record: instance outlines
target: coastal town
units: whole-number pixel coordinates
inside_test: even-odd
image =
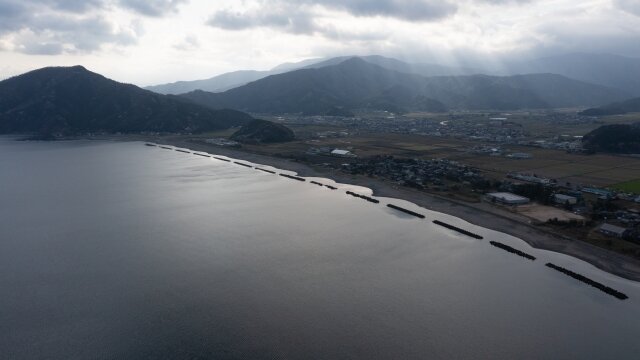
[[[578,239],[597,246],[640,258],[640,193],[608,185],[608,177],[616,175],[603,169],[601,177],[576,175],[572,168],[596,168],[593,160],[582,147],[581,134],[602,124],[603,120],[580,115],[575,112],[507,113],[396,114],[385,112],[370,112],[354,117],[282,115],[269,119],[290,127],[296,132],[297,141],[283,145],[245,145],[230,140],[224,136],[205,139],[206,143],[228,148],[286,158],[332,172],[380,180],[390,184],[478,207],[568,239]],[[546,162],[549,155],[563,154],[570,160],[550,167]],[[631,179],[640,167],[640,161],[630,157]],[[376,137],[384,135],[387,142],[383,145],[376,141]],[[565,133],[548,129],[567,129]]]

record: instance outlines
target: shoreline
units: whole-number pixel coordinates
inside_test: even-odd
[[[374,196],[406,200],[426,209],[457,217],[474,225],[507,234],[523,240],[533,248],[565,254],[584,261],[601,270],[628,280],[640,282],[640,261],[596,246],[588,243],[551,233],[528,223],[526,217],[497,209],[486,203],[468,203],[421,191],[400,186],[380,179],[348,174],[331,169],[322,168],[288,159],[259,154],[233,148],[226,148],[184,138],[166,137],[122,137],[96,138],[104,140],[129,141],[146,141],[220,155],[295,172],[302,177],[317,177],[328,178],[338,183],[356,185],[371,189]]]
[[[252,153],[236,149],[227,148],[181,139],[161,139],[165,143],[175,146],[187,148],[197,151],[209,152],[271,166],[285,170],[294,171],[301,177],[320,177],[329,178],[339,183],[351,184],[366,187],[372,190],[374,196],[396,198],[408,201],[426,209],[443,213],[460,218],[472,224],[510,235],[521,239],[534,248],[556,252],[571,256],[584,261],[604,271],[629,280],[640,282],[640,261],[598,247],[587,243],[558,236],[511,218],[506,214],[502,215],[482,209],[482,205],[492,206],[488,204],[477,204],[464,203],[420,191],[402,187],[377,179],[314,168],[313,166],[287,159]]]

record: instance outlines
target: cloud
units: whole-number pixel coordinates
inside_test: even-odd
[[[174,44],[174,48],[178,50],[184,51],[188,51],[193,50],[200,48],[200,42],[197,36],[196,36],[192,34],[184,37],[184,38],[181,42]]]
[[[640,2],[637,0],[614,0],[614,5],[620,9],[627,12],[635,15],[640,16]]]
[[[137,37],[141,32],[139,27],[134,23],[123,26],[108,20],[106,11],[110,4],[107,0],[0,0],[0,40],[4,41],[5,47],[17,52],[28,54],[53,55],[64,53],[91,52],[99,49],[104,45],[110,44],[117,45],[130,45],[136,43]]]
[[[189,0],[119,0],[119,4],[125,8],[131,9],[140,14],[152,17],[160,17],[169,13],[176,12],[179,5],[187,2]]]
[[[331,9],[346,11],[354,16],[363,17],[373,17],[378,16],[396,18],[411,21],[432,21],[447,17],[454,14],[457,10],[457,6],[449,1],[445,0],[380,0],[376,1],[364,0],[327,0],[319,1],[303,0],[301,1],[289,1],[294,4],[299,3],[305,3],[309,5],[319,5]]]
[[[241,30],[259,27],[263,27],[274,28],[288,32],[298,34],[311,34],[320,30],[314,19],[313,15],[306,9],[282,5],[280,6],[273,6],[267,11],[260,9],[256,11],[241,12],[229,10],[221,10],[213,14],[207,21],[208,25],[228,30]]]
[[[251,10],[241,10],[223,9],[216,12],[207,21],[207,25],[229,30],[242,30],[257,27],[268,27],[298,34],[322,33],[323,29],[316,23],[317,11],[318,6],[333,11],[340,11],[356,17],[380,17],[393,18],[415,22],[439,20],[454,14],[457,10],[457,6],[445,0],[387,0],[383,1],[353,0],[325,0],[321,1],[301,0],[297,1],[287,0],[261,1],[258,7]]]

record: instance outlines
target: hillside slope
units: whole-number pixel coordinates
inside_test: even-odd
[[[377,108],[392,107],[410,110],[431,111],[442,111],[448,109],[497,109],[501,110],[531,108],[548,108],[586,106],[622,99],[627,95],[617,90],[582,82],[551,74],[539,74],[503,77],[481,75],[426,77],[389,70],[358,58],[351,58],[338,64],[319,68],[304,69],[271,76],[225,92],[216,94],[200,91],[180,95],[195,102],[214,108],[226,107],[257,113],[292,113],[323,114],[331,107],[358,108]]]
[[[178,97],[155,94],[132,85],[119,83],[87,70],[79,65],[72,67],[50,67],[29,72],[0,82],[0,133],[36,132],[43,133],[125,132],[153,131],[158,132],[194,132],[226,128],[243,124],[252,119],[249,115],[233,110],[214,110],[197,105]]]

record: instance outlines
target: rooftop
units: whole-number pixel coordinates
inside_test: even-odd
[[[492,197],[501,199],[505,201],[528,201],[529,199],[512,193],[504,192],[498,192],[494,193],[488,193],[487,195]]]

